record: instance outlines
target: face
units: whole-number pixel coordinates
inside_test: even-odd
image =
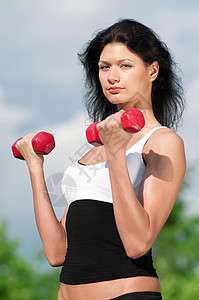
[[[107,99],[112,103],[117,105],[118,110],[123,109],[125,110],[132,107],[137,107],[137,108],[148,105],[151,103],[151,95],[152,81],[156,78],[150,75],[155,75],[155,72],[152,65],[146,66],[142,59],[137,55],[129,50],[124,44],[120,43],[111,43],[105,46],[100,56],[99,63],[99,78],[102,88],[104,94]]]

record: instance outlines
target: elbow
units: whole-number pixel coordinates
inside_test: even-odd
[[[52,260],[48,260],[49,263],[51,267],[55,267],[53,268],[58,267],[62,265],[57,261]]]
[[[50,266],[54,267],[58,267],[63,265],[64,261],[64,259],[52,258],[47,258],[48,262],[50,265]]]
[[[149,251],[151,246],[147,243],[141,242],[140,241],[136,243],[127,243],[129,244],[125,246],[125,250],[128,257],[132,259],[136,259],[143,256],[144,255]]]
[[[46,255],[46,257],[50,266],[55,267],[57,267],[62,266],[65,260],[65,255],[59,255],[61,256],[55,255]]]
[[[59,250],[58,248],[50,247],[46,247],[48,246],[44,247],[44,252],[47,260],[50,265],[50,266],[55,267],[62,266],[65,260],[66,253],[67,251],[66,247],[59,247]]]

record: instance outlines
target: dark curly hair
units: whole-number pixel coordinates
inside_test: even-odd
[[[155,61],[158,61],[159,65],[159,73],[152,86],[152,106],[155,117],[161,124],[176,130],[183,113],[185,104],[184,98],[184,94],[179,74],[177,65],[172,57],[170,52],[166,45],[160,39],[156,33],[144,25],[132,19],[122,19],[106,29],[98,32],[94,38],[86,44],[86,48],[80,53],[78,55],[80,61],[84,66],[86,75],[85,82],[87,88],[87,92],[85,96],[85,103],[88,114],[92,122],[101,121],[110,115],[118,111],[117,109],[117,105],[109,102],[104,95],[101,86],[98,75],[99,71],[98,63],[102,50],[107,44],[116,42],[125,44],[131,52],[138,54],[145,64],[149,65]]]

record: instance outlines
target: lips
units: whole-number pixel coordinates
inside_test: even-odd
[[[113,93],[118,93],[122,90],[124,89],[120,87],[112,87],[108,89],[109,92],[115,94]]]

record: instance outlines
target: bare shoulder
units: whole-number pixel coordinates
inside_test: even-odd
[[[186,171],[186,160],[183,140],[180,136],[170,129],[166,128],[161,128],[163,129],[156,130],[151,136],[145,146],[143,150],[143,156],[145,160],[147,168],[150,172],[155,170],[159,172],[170,174],[170,178],[172,177],[171,174],[175,171],[176,174],[179,174],[179,178],[183,177]]]
[[[184,142],[182,138],[176,133],[172,130],[168,128],[161,128],[157,130],[156,130],[150,137],[144,148],[144,152],[149,153],[151,149],[152,150],[157,153],[161,152],[162,153],[166,154],[167,153],[172,153],[180,150],[180,151],[184,152]]]

